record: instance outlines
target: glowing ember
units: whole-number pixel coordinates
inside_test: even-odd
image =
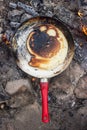
[[[80,20],[81,23],[82,31],[86,36],[87,34],[87,26],[85,25],[83,25],[82,20],[81,20],[83,16],[84,16],[82,12],[81,13],[79,9],[78,14],[81,19]]]
[[[86,36],[87,34],[87,26],[85,25],[82,26],[82,31],[83,31]]]
[[[32,79],[33,82],[37,80],[36,79],[34,76]]]
[[[83,13],[81,11],[80,13],[80,9],[78,12],[78,16],[81,17],[83,17]]]

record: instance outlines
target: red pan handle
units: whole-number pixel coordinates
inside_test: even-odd
[[[49,122],[49,118],[48,107],[48,83],[47,79],[41,79],[40,84],[41,91],[42,99],[42,122],[47,123]]]

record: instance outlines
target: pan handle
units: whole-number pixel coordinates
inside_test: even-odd
[[[41,79],[40,84],[41,93],[42,97],[42,122],[47,123],[49,122],[49,118],[48,107],[48,83],[47,79]]]

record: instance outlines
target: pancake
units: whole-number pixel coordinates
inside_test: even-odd
[[[33,29],[29,34],[28,38],[27,39],[27,47],[28,51],[31,56],[31,58],[29,62],[29,65],[33,67],[40,68],[38,69],[50,70],[55,68],[59,65],[60,65],[64,62],[67,55],[68,49],[68,43],[65,36],[64,35],[60,29],[55,26],[51,24],[44,24],[46,25],[41,25],[33,27]]]

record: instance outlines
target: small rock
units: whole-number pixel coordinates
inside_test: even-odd
[[[0,85],[0,104],[4,103],[5,102],[10,99],[10,97],[6,92],[2,85]]]
[[[17,8],[17,4],[16,4],[12,2],[10,2],[9,5],[10,8],[16,9]]]
[[[20,21],[21,23],[31,18],[33,16],[26,13],[25,12],[22,16]]]
[[[79,8],[78,1],[77,0],[73,0],[75,1],[71,0],[69,3],[68,8],[69,9],[73,11],[79,10],[77,9]]]
[[[15,22],[10,22],[10,26],[13,28],[15,28],[15,29],[19,27],[21,23]]]
[[[8,19],[12,22],[19,22],[21,17],[21,15],[25,12],[23,10],[19,10],[15,9],[16,10],[9,11],[8,15]]]
[[[53,14],[51,11],[47,11],[46,16],[52,17],[53,15]]]
[[[78,64],[79,62],[81,66],[86,72],[87,70],[87,46],[85,38],[82,38],[82,36],[78,37],[80,38],[76,37],[75,46],[76,47],[75,51],[75,55],[74,58],[76,62],[77,60]],[[82,47],[78,44],[81,43],[82,43]]]
[[[33,7],[37,9],[39,5],[43,3],[43,0],[31,0],[31,4]]]
[[[31,0],[30,5],[31,3],[31,5],[37,12],[41,13],[43,11],[41,10],[43,6],[43,0]]]
[[[78,127],[82,129],[82,130],[86,130],[87,126],[87,106],[83,106],[77,110],[76,115],[76,121],[79,121],[79,126],[81,127]],[[79,129],[79,130],[80,130],[81,129]]]
[[[62,74],[55,77],[50,81],[50,86],[49,91],[53,91],[54,94],[56,98],[61,99],[65,99],[71,95],[73,94],[73,86],[69,78],[66,74],[66,72],[62,73]]]
[[[0,17],[0,23],[3,23],[4,21],[4,19]]]
[[[85,70],[87,73],[87,59],[85,59],[81,64],[81,65]]]
[[[76,88],[75,88],[74,92],[77,98],[83,99],[87,99],[87,76],[85,76],[81,78],[78,83]]]
[[[1,26],[0,29],[0,35],[3,31],[3,30]]]
[[[67,71],[66,71],[68,76],[69,76],[72,83],[72,84],[76,86],[76,85],[81,77],[85,74],[84,69],[77,63],[73,61],[70,65]]]
[[[25,106],[31,104],[33,104],[35,100],[35,98],[34,94],[33,94],[26,89],[28,88],[24,88],[27,90],[22,90],[21,94],[20,92],[12,96],[8,103],[11,108],[17,108]]]
[[[24,90],[23,87],[26,87],[30,92],[31,90],[31,84],[29,80],[27,79],[18,79],[20,80],[16,80],[7,82],[5,90],[7,90],[5,91],[11,95],[17,93],[20,89]]]
[[[1,104],[0,107],[2,109],[4,109],[5,105],[6,104]]]
[[[78,110],[78,113],[81,114],[87,115],[87,106],[85,107],[83,107]]]
[[[0,44],[2,41],[2,34],[0,34]]]
[[[5,6],[3,6],[3,1],[0,1],[0,11],[5,9]]]
[[[14,127],[17,129],[23,130],[21,129],[25,130],[23,129],[29,130],[27,129],[32,130],[39,129],[43,130],[47,130],[48,129],[44,128],[43,129],[44,125],[41,125],[41,109],[38,103],[36,101],[34,104],[26,106],[26,107],[16,114],[15,115],[15,120],[16,124],[19,124]],[[33,122],[33,126],[32,124]],[[25,127],[26,125],[26,129]]]

